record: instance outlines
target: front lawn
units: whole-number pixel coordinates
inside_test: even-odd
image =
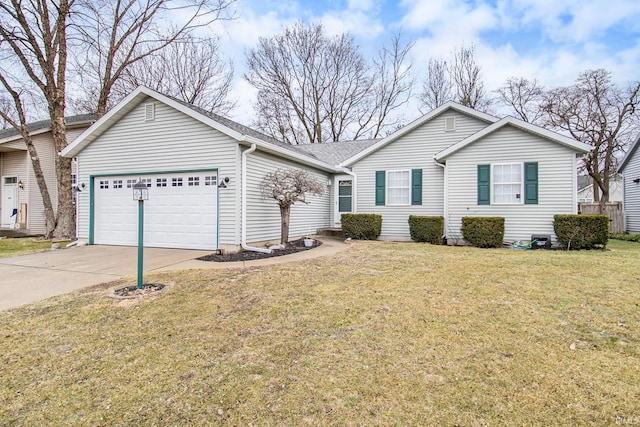
[[[21,238],[8,238],[0,239],[0,258],[3,258],[33,253],[45,251],[51,249],[52,243],[51,241],[38,240],[30,237],[25,237]],[[60,243],[63,248],[68,242],[68,241]]]
[[[241,270],[196,270],[149,275],[146,280],[171,285],[168,291],[156,299],[131,304],[105,298],[104,287],[48,300],[0,315],[0,425],[227,425],[231,426],[344,425],[482,426],[487,425],[631,425],[640,424],[640,244],[611,240],[608,251],[527,251],[445,247],[411,243],[362,242],[332,258]],[[133,279],[109,284],[116,287],[134,283]]]

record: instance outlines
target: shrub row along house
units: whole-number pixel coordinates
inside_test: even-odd
[[[280,215],[276,201],[262,199],[259,186],[266,173],[282,168],[302,169],[326,184],[327,191],[321,196],[308,197],[309,204],[297,204],[292,207],[290,235],[297,236],[314,233],[319,228],[339,226],[341,213],[373,213],[383,216],[381,239],[409,240],[408,215],[445,216],[445,235],[449,243],[461,241],[461,219],[466,216],[501,216],[505,218],[505,240],[529,239],[532,234],[553,234],[553,215],[576,213],[577,159],[590,149],[587,145],[511,117],[500,119],[452,102],[443,105],[382,139],[291,146],[237,123],[141,86],[78,137],[62,154],[77,159],[78,185],[88,190],[78,194],[78,235],[92,244],[134,245],[136,241],[136,204],[132,199],[132,185],[140,179],[150,188],[145,211],[145,245],[160,247],[233,250],[280,238]]]

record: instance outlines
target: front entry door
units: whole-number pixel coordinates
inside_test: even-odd
[[[338,225],[341,221],[341,214],[346,213],[353,213],[354,209],[353,196],[353,177],[346,175],[336,177],[334,183],[335,190],[334,199],[334,223]]]
[[[2,214],[0,226],[4,228],[13,228],[17,219],[18,199],[18,195],[17,191],[18,187],[18,181],[17,177],[2,177]]]

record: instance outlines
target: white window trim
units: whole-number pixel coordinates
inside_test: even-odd
[[[502,206],[500,205],[509,206],[516,206],[524,204],[524,182],[525,178],[524,173],[524,162],[504,162],[500,163],[491,163],[490,180],[491,201],[491,205]],[[520,197],[519,201],[515,202],[496,202],[495,199],[496,192],[495,191],[495,185],[516,184],[515,182],[496,183],[494,177],[494,166],[515,165],[519,164],[521,169],[520,176]]]
[[[385,170],[385,206],[411,206],[412,175],[411,169],[398,169],[394,170]],[[390,198],[389,197],[389,191],[390,187],[389,184],[389,172],[404,172],[408,173],[409,179],[408,190],[408,197],[406,203],[389,203]],[[396,188],[402,188],[400,187],[393,187]]]

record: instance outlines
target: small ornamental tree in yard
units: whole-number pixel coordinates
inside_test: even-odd
[[[278,203],[280,209],[281,219],[281,244],[285,244],[288,242],[291,206],[297,202],[309,203],[306,199],[306,194],[320,195],[324,194],[325,188],[324,182],[312,176],[307,172],[303,170],[283,169],[278,169],[274,171],[267,173],[263,179],[260,187],[262,195],[264,199],[275,199]]]

